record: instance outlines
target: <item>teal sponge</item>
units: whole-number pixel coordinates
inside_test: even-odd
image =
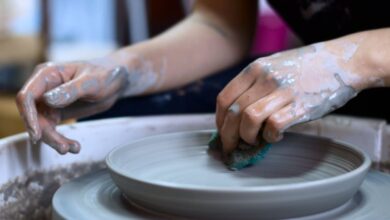
[[[230,170],[239,170],[246,167],[253,165],[264,158],[266,154],[271,146],[271,144],[267,143],[261,143],[256,146],[253,146],[248,144],[242,140],[240,140],[239,144],[236,149],[232,152],[226,157],[224,157],[224,162]],[[222,143],[219,134],[216,132],[212,134],[212,135],[209,141],[209,149],[218,151],[222,153]]]

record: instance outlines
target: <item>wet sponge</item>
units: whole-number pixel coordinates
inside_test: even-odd
[[[256,146],[250,145],[245,142],[241,140],[239,144],[235,150],[226,157],[224,157],[224,162],[230,170],[238,170],[252,165],[263,159],[271,146],[271,144],[265,142],[260,144]],[[222,143],[219,134],[216,132],[212,134],[212,135],[209,141],[209,149],[218,151],[222,153]]]

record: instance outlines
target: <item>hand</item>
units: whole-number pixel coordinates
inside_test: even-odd
[[[60,153],[64,154],[68,152],[77,153],[80,151],[80,144],[76,141],[65,137],[56,131],[55,126],[64,119],[84,117],[90,115],[106,110],[112,106],[118,98],[128,83],[128,73],[127,69],[121,66],[109,64],[103,60],[96,60],[89,62],[47,63],[37,66],[32,76],[17,95],[16,102],[21,115],[26,125],[29,135],[34,142],[42,140],[51,146]]]
[[[275,142],[281,139],[285,130],[289,127],[296,124],[319,118],[343,105],[357,94],[357,86],[361,80],[354,70],[352,57],[356,49],[353,44],[341,47],[325,45],[327,43],[319,43],[310,46],[276,54],[268,57],[258,59],[246,68],[223,89],[218,96],[217,100],[216,123],[222,139],[225,153],[231,152],[237,145],[239,138],[251,144],[259,143],[259,138],[263,138],[269,142]]]

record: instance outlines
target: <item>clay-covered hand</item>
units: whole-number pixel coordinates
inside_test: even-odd
[[[239,138],[251,144],[256,144],[262,138],[269,142],[275,142],[281,139],[285,130],[291,126],[300,123],[319,118],[343,105],[357,94],[362,79],[357,74],[351,58],[357,49],[356,44],[330,45],[319,43],[313,45],[272,55],[255,61],[246,68],[221,91],[217,98],[216,124],[221,135],[225,153],[231,152],[237,145]]]
[[[47,63],[37,66],[33,74],[18,94],[16,100],[18,108],[27,128],[29,135],[34,142],[41,140],[50,145],[62,155],[68,152],[77,153],[80,151],[80,144],[76,141],[65,137],[56,131],[56,126],[60,121],[70,118],[77,118],[87,116],[109,109],[119,97],[128,83],[128,72],[126,68],[103,60],[94,60],[85,62]]]

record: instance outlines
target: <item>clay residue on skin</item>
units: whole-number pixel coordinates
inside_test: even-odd
[[[113,83],[114,81],[119,80],[126,80],[128,75],[129,75],[127,68],[123,66],[118,66],[120,67],[116,67],[107,78],[105,82],[106,87],[107,86]]]
[[[346,62],[348,62],[353,56],[357,50],[358,46],[357,44],[353,43],[345,43],[344,45],[343,43],[344,54],[343,52],[343,57]]]
[[[93,79],[86,80],[81,84],[81,88],[84,92],[84,93],[88,94],[92,91],[96,91],[98,87],[99,88],[100,88],[99,84],[99,80],[95,78],[91,78]]]
[[[51,200],[56,190],[63,184],[73,179],[90,172],[105,168],[104,162],[94,162],[90,163],[83,163],[73,164],[68,166],[46,171],[36,171],[28,173],[25,176],[16,178],[1,186],[0,187],[0,219],[25,220],[47,220],[51,219]]]
[[[232,104],[228,110],[233,113],[236,114],[238,114],[240,110],[240,107],[238,103],[234,103],[233,106]]]
[[[294,66],[297,64],[292,60],[285,60],[287,61],[283,61],[283,65],[289,67],[290,66]]]
[[[321,91],[315,96],[312,94],[303,94],[303,99],[296,104],[309,113],[309,114],[303,116],[296,122],[288,126],[291,126],[302,121],[308,121],[317,119],[332,111],[333,111],[346,104],[349,100],[357,95],[357,92],[351,87],[345,84],[341,77],[336,73],[334,76],[339,83],[339,87],[333,91],[329,90],[325,90]]]
[[[61,73],[63,73],[65,71],[65,67],[62,65],[58,65],[60,66],[56,66],[57,71]]]
[[[73,88],[73,89],[69,91],[65,90],[60,86],[50,91],[45,93],[44,96],[45,100],[49,103],[54,106],[58,106],[62,104],[63,103],[67,103],[72,99],[78,94],[78,91],[77,90]]]
[[[132,69],[129,69],[128,84],[127,88],[123,91],[123,96],[132,96],[142,94],[148,91],[153,88],[156,89],[160,86],[164,78],[163,76],[165,72],[166,66],[166,62],[164,59],[162,62],[162,66],[157,72],[152,62],[141,58],[140,63],[138,66]]]
[[[250,73],[252,68],[252,64],[251,64],[246,67],[245,68],[243,71],[243,73],[246,73],[244,74]]]
[[[368,78],[368,80],[370,83],[371,84],[374,86],[379,87],[383,87],[387,84],[385,84],[385,80],[381,78],[377,77],[374,77],[372,76]]]
[[[153,72],[149,71],[137,70],[130,70],[129,73],[128,83],[128,87],[123,94],[125,96],[131,96],[144,93],[145,92],[150,88],[154,86],[157,82],[158,77],[156,76],[158,75]]]
[[[106,83],[110,83],[112,78],[124,78],[125,74],[127,79],[122,87],[126,87],[122,91],[121,96],[125,97],[139,95],[148,92],[153,89],[158,89],[162,85],[164,81],[164,77],[167,67],[167,61],[164,57],[161,59],[161,63],[154,63],[138,54],[130,54],[127,52],[118,52],[114,61],[112,58],[102,58],[93,60],[88,62],[95,65],[113,69],[112,76],[107,79]],[[118,65],[118,63],[127,63],[126,66]]]
[[[298,123],[316,119],[344,105],[345,103],[356,95],[358,91],[351,85],[355,85],[362,80],[358,75],[353,73],[348,67],[348,63],[355,53],[358,48],[354,42],[346,43],[340,48],[341,57],[334,54],[333,48],[329,49],[324,43],[319,43],[296,50],[288,51],[282,56],[279,54],[257,61],[261,64],[265,77],[271,78],[276,81],[278,87],[288,89],[295,95],[291,105],[290,113],[295,120],[287,125],[286,128]]]

